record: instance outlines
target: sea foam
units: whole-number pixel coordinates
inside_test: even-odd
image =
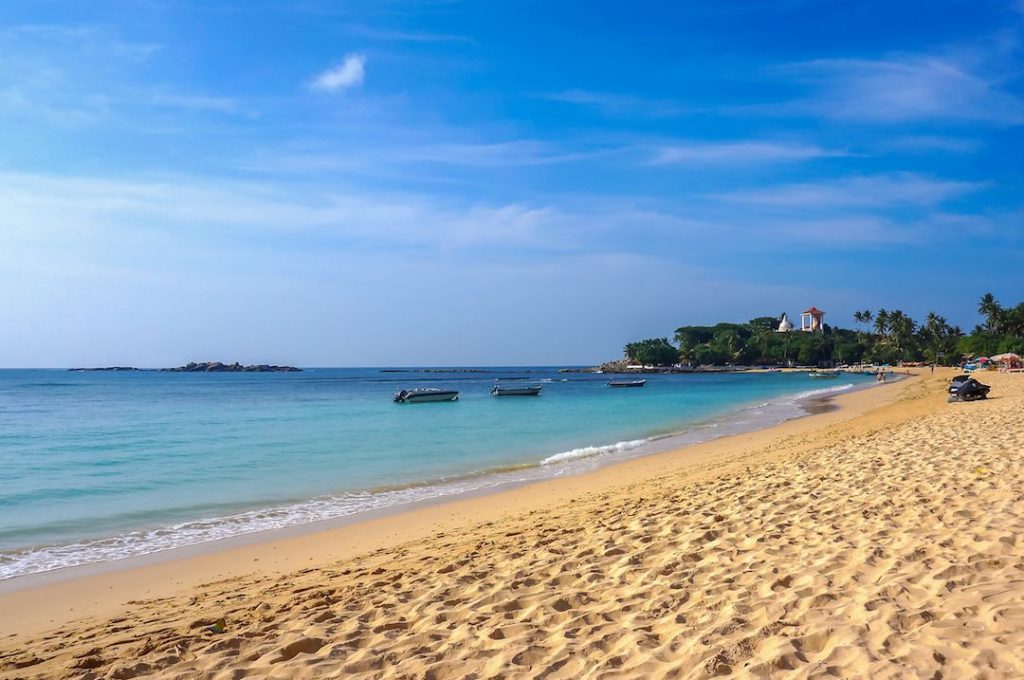
[[[540,461],[540,465],[546,465],[607,454],[620,453],[638,448],[650,442],[650,439],[635,439],[602,446],[589,446],[577,448],[552,455]]]

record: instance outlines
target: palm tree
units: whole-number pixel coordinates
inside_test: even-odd
[[[875,317],[874,328],[878,335],[882,336],[884,338],[886,337],[889,329],[889,325],[890,315],[888,311],[883,308],[880,309]]]
[[[900,357],[902,358],[903,351],[910,343],[913,337],[916,324],[913,319],[905,314],[900,310],[895,310],[888,315],[888,322],[891,339]]]
[[[981,297],[978,307],[978,312],[986,318],[986,327],[989,333],[998,333],[1000,317],[1003,310],[990,291]]]
[[[858,337],[859,341],[863,342],[865,333],[863,328],[860,325],[870,324],[874,317],[874,316],[870,310],[865,309],[861,311],[855,311],[853,315],[856,323],[859,325],[858,330]]]
[[[761,357],[762,361],[767,360],[767,347],[770,340],[774,333],[773,329],[764,327],[760,327],[756,332],[755,337],[762,342],[762,350]]]
[[[730,356],[730,361],[735,362],[738,357],[743,345],[742,339],[736,331],[731,330],[727,330],[716,339],[721,348]]]
[[[953,334],[953,330],[949,325],[946,319],[931,311],[927,316],[924,326],[921,329],[921,334],[924,338],[932,353],[932,361],[938,362],[939,354],[945,352],[950,339]]]
[[[1020,303],[1014,307],[1004,311],[1002,326],[1005,334],[1019,337],[1024,335],[1024,303]]]

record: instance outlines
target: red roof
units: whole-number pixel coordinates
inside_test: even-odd
[[[813,306],[803,312],[803,314],[822,315],[825,313]]]

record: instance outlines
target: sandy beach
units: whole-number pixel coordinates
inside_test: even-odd
[[[57,575],[0,595],[0,676],[7,678],[92,678],[551,677],[742,677],[947,678],[1024,676],[1024,428],[1024,375],[983,374],[994,398],[976,403],[946,404],[944,388],[951,370],[836,397],[838,408],[763,430],[486,496],[447,503],[362,523],[69,578]]]

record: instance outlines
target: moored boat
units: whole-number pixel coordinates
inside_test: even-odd
[[[459,396],[459,392],[454,390],[446,390],[438,388],[417,388],[409,390],[401,390],[394,395],[394,401],[397,403],[409,403],[432,402],[453,401],[457,400]]]
[[[506,386],[497,384],[491,389],[491,394],[495,396],[539,396],[542,388],[542,385]]]
[[[646,379],[639,379],[637,380],[613,380],[606,383],[610,387],[623,388],[632,387],[642,387],[646,384]]]
[[[839,372],[835,371],[816,371],[808,374],[810,378],[825,379],[833,379],[839,377]]]

